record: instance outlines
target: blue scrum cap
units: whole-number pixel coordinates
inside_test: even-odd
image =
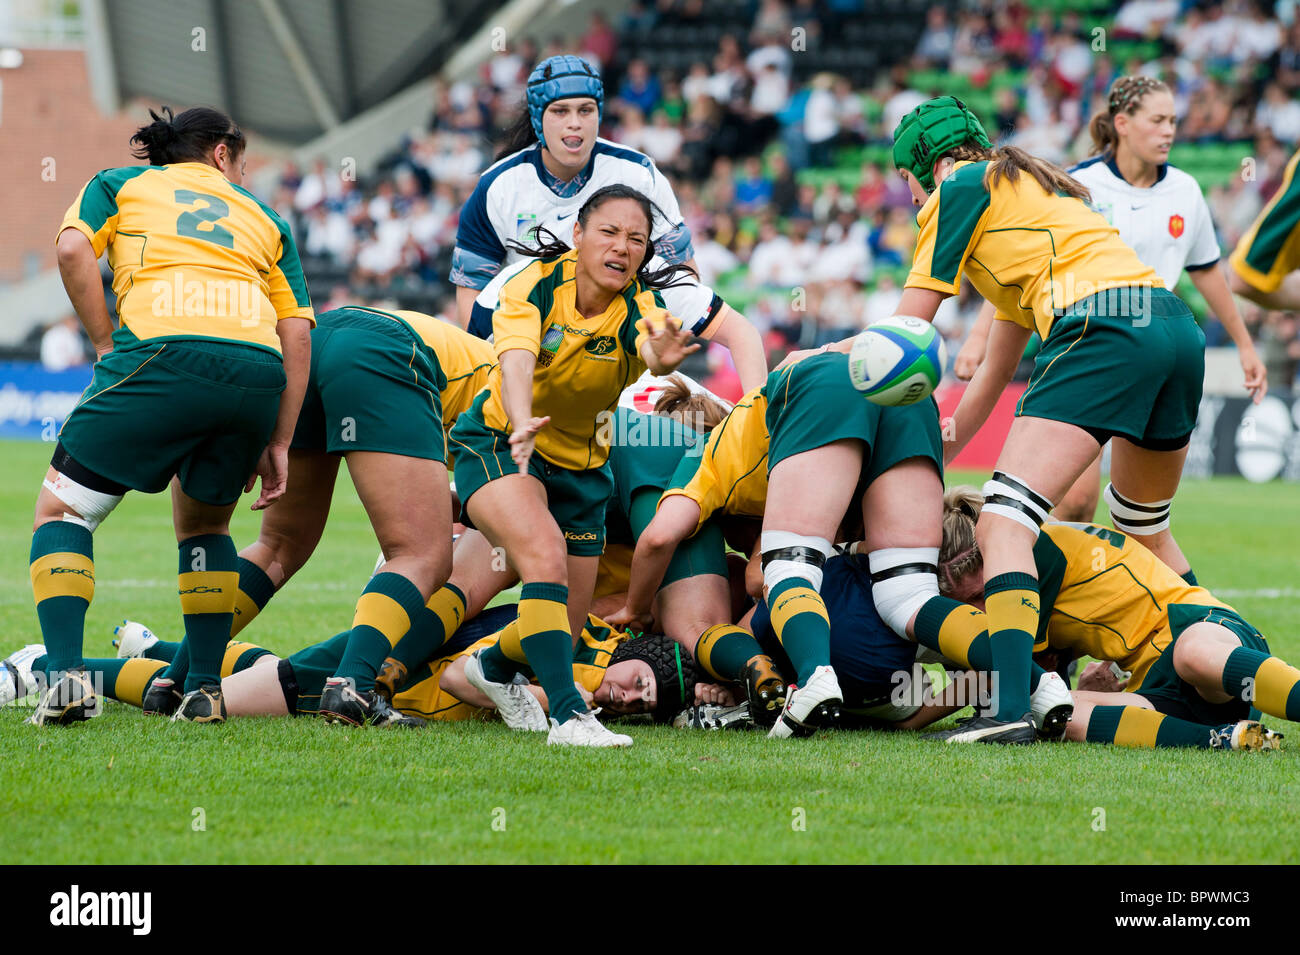
[[[586,97],[595,98],[598,110],[603,112],[603,86],[600,77],[590,64],[581,58],[573,55],[561,55],[548,58],[539,64],[531,73],[527,82],[527,103],[533,128],[539,141],[544,142],[542,127],[542,116],[547,106],[554,101],[567,98]]]

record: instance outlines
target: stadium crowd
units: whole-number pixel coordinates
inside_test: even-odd
[[[1180,118],[1180,144],[1244,143],[1251,165],[1209,177],[1207,193],[1223,250],[1231,249],[1277,187],[1300,130],[1300,22],[1284,22],[1255,0],[1187,5],[1159,0],[1131,0],[1097,17],[982,1],[931,7],[911,58],[878,72],[870,87],[855,86],[847,76],[818,72],[800,81],[792,35],[814,53],[841,19],[861,12],[862,0],[817,3],[764,0],[720,37],[714,55],[682,70],[657,67],[653,49],[636,56],[641,38],[703,17],[700,3],[665,0],[634,5],[616,24],[597,11],[576,41],[554,37],[541,48],[527,37],[485,62],[476,81],[439,85],[426,127],[404,138],[372,178],[349,180],[319,160],[306,170],[287,164],[262,184],[273,207],[294,222],[308,270],[324,272],[333,305],[349,297],[348,285],[371,301],[395,301],[451,315],[447,274],[460,208],[496,149],[495,136],[519,104],[527,72],[540,57],[575,51],[600,67],[611,92],[601,134],[650,155],[675,184],[704,281],[722,289],[764,332],[770,356],[836,339],[892,312],[916,234],[910,193],[882,158],[893,128],[905,113],[940,90],[925,85],[939,71],[969,77],[973,89],[991,93],[997,139],[1067,166],[1091,153],[1086,123],[1120,73],[1156,75],[1171,85]],[[1295,316],[1273,316],[1247,304],[1243,313],[1276,373],[1275,387],[1292,383],[1296,365]],[[968,290],[945,308],[937,323],[953,347],[966,336],[980,304]],[[1228,343],[1214,316],[1203,316],[1210,345]]]

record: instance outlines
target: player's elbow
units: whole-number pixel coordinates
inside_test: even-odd
[[[56,254],[58,264],[63,271],[86,261],[94,262],[96,258],[90,242],[83,233],[73,228],[63,229],[58,237],[56,245]]]

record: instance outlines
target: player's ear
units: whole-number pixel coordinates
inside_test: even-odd
[[[581,242],[583,233],[582,225],[580,220],[575,220],[573,227],[573,246],[576,250]]]

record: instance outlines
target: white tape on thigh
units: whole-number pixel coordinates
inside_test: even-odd
[[[939,552],[937,547],[924,548],[889,548],[871,552],[868,556],[869,567],[873,575],[872,596],[878,614],[897,635],[906,639],[906,625],[926,602],[940,593],[936,574]],[[888,577],[877,581],[874,575],[908,565],[919,565],[917,570]]]
[[[1153,502],[1134,502],[1124,497],[1114,490],[1113,484],[1108,483],[1104,491],[1104,497],[1109,508],[1113,524],[1118,530],[1139,536],[1152,534],[1168,529],[1171,522],[1171,511],[1172,499]]]
[[[57,471],[55,481],[44,480],[42,485],[63,503],[74,510],[74,514],[64,513],[63,520],[85,526],[92,534],[123,498],[124,495],[111,495],[89,489]]]
[[[820,591],[823,578],[823,566],[799,560],[790,560],[778,558],[765,562],[763,569],[764,583],[769,592],[781,581],[792,578],[807,579],[814,590]],[[762,531],[760,539],[760,550],[763,555],[789,547],[802,547],[817,551],[826,559],[834,552],[829,540],[782,531]]]
[[[981,513],[989,513],[1016,521],[1037,535],[1040,531],[1042,522],[1047,519],[1051,505],[1044,508],[1040,503],[1043,499],[1036,500],[1017,486],[999,480],[1000,472],[993,479],[985,483],[982,489],[984,502]],[[1018,483],[1018,479],[1010,478]]]

